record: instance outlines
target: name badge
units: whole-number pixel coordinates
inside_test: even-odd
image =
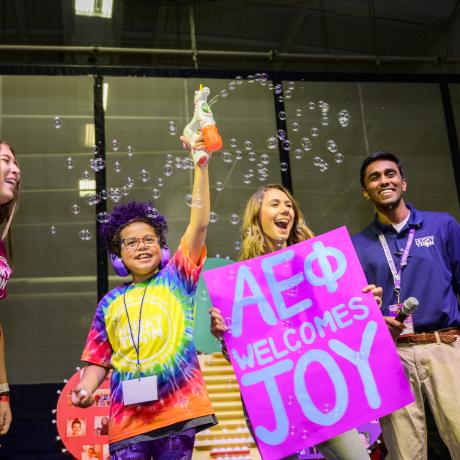
[[[412,315],[410,315],[403,321],[404,328],[400,336],[401,337],[409,334],[413,334],[414,333],[414,329],[413,324]],[[395,318],[401,309],[403,305],[404,304],[395,304],[388,307],[389,311],[389,316]]]
[[[128,405],[158,400],[157,387],[157,376],[152,376],[135,378],[130,380],[122,381],[122,388],[124,405]]]

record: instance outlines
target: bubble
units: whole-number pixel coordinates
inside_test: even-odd
[[[121,188],[121,192],[123,196],[128,196],[130,191],[130,188],[125,185],[124,184]]]
[[[139,174],[139,179],[144,183],[148,182],[150,180],[151,176],[151,175],[149,171],[145,169],[141,169],[140,173]]]
[[[300,124],[297,122],[292,122],[291,127],[294,132],[298,132],[300,129]]]
[[[241,250],[242,244],[240,240],[235,240],[233,246],[236,251],[237,251]]]
[[[237,76],[236,78],[235,76],[235,81],[238,86],[241,86],[239,85],[243,84],[243,77],[241,76]]]
[[[62,126],[62,120],[61,116],[55,116],[53,119],[54,124],[54,128],[56,129],[60,129]]]
[[[326,116],[322,116],[320,122],[322,126],[328,126],[329,124],[329,118]]]
[[[274,94],[276,95],[280,95],[282,92],[282,85],[280,84],[276,84],[274,87]]]
[[[86,170],[82,173],[82,176],[81,176],[83,180],[87,180],[91,177],[90,173]]]
[[[284,172],[288,171],[288,164],[285,162],[281,162],[280,164],[280,168],[282,172]]]
[[[288,406],[292,406],[293,405],[295,401],[295,397],[292,395],[288,395],[286,398],[286,403]]]
[[[256,161],[257,159],[257,154],[255,152],[251,151],[249,152],[248,153],[248,160],[252,162]]]
[[[316,127],[312,127],[310,131],[312,137],[318,137],[319,135],[319,129]]]
[[[247,173],[250,177],[254,177],[254,170],[252,169],[248,169]]]
[[[296,108],[296,116],[298,117],[302,117],[303,114],[302,109],[298,108],[297,110]]]
[[[278,139],[282,140],[286,139],[286,133],[283,129],[279,129],[278,131],[277,129],[277,135]]]
[[[92,194],[85,197],[85,200],[88,205],[91,206],[95,205],[99,203],[101,199],[100,199],[99,195],[96,194]]]
[[[178,169],[182,169],[182,159],[179,157],[175,157],[175,161],[174,166]]]
[[[189,193],[185,195],[185,203],[188,205],[186,206],[192,207],[193,201],[193,197],[191,193]]]
[[[284,97],[281,95],[277,97],[278,101],[278,102],[283,103],[284,101]]]
[[[265,82],[267,81],[269,77],[268,78],[268,74],[264,73],[262,73],[261,72],[260,77],[261,82]]]
[[[120,188],[116,187],[111,187],[110,189],[109,187],[108,195],[110,199],[116,203],[117,203],[121,200],[122,196],[123,196],[121,191]]]
[[[220,192],[224,190],[224,184],[222,182],[218,181],[215,183],[215,187],[218,192]]]
[[[155,208],[149,205],[146,211],[146,215],[149,219],[150,218],[154,219],[159,216],[159,211]]]
[[[134,180],[132,178],[128,176],[126,179],[125,183],[126,187],[131,188],[134,186]]]
[[[316,106],[315,102],[310,101],[308,104],[308,109],[311,110],[315,110]]]
[[[234,213],[232,213],[230,217],[230,223],[233,225],[239,225],[240,223],[240,219],[238,215]]]
[[[344,155],[342,153],[338,152],[334,154],[334,161],[339,164],[343,163],[344,159]]]
[[[133,146],[129,145],[127,147],[127,153],[129,157],[133,156],[135,152],[135,148]]]
[[[287,84],[287,88],[289,91],[293,91],[295,88],[295,82],[293,81],[289,81]]]
[[[329,104],[327,102],[321,101],[318,104],[322,113],[322,114],[327,115],[327,114],[329,110]]]
[[[259,160],[260,160],[262,164],[267,165],[270,163],[270,156],[268,154],[264,153],[262,155],[261,153]]]
[[[280,111],[278,114],[278,118],[281,120],[286,120],[286,113],[284,111]]]
[[[51,234],[54,235],[57,233],[57,229],[56,226],[52,225],[49,229]]]
[[[291,148],[291,141],[287,139],[286,139],[282,141],[282,148],[287,151],[289,151]]]
[[[302,430],[301,436],[302,440],[306,440],[308,438],[309,434],[308,430],[304,429],[305,430]]]
[[[228,85],[228,89],[231,91],[233,91],[236,87],[237,83],[234,81],[230,81]]]
[[[163,187],[165,183],[163,178],[161,177],[160,176],[157,180],[157,184],[159,187]]]
[[[152,191],[152,197],[155,199],[159,199],[161,195],[161,193],[159,189],[157,188],[153,188]]]
[[[113,168],[116,173],[120,173],[122,169],[122,165],[119,161],[115,161],[113,165]]]
[[[238,160],[242,160],[243,158],[243,152],[241,150],[237,149],[235,151],[235,159]]]
[[[174,158],[173,154],[169,153],[167,154],[166,155],[166,161],[168,164],[172,164],[174,162]]]
[[[100,199],[105,200],[107,199],[107,191],[104,189],[102,189],[99,194]]]
[[[218,214],[214,212],[210,212],[210,222],[213,223],[217,223],[218,221]]]
[[[322,406],[322,412],[326,414],[330,412],[332,408],[331,404],[327,403],[324,403]]]
[[[296,436],[298,430],[296,426],[294,425],[290,425],[289,428],[289,432],[290,436]]]
[[[276,138],[274,137],[269,137],[266,142],[267,148],[270,150],[276,149],[278,145],[278,142]]]
[[[316,156],[312,159],[314,167],[319,167],[323,162],[323,161],[320,156]]]
[[[112,150],[116,152],[117,150],[118,152],[120,148],[120,144],[118,140],[117,139],[113,139],[111,142],[111,146]]]
[[[252,176],[248,174],[244,174],[243,177],[243,182],[248,185],[251,184],[252,180]]]
[[[292,90],[291,90],[287,89],[289,90],[284,91],[284,98],[287,99],[291,99],[292,97]],[[281,100],[280,102],[282,102]]]
[[[247,78],[248,83],[252,84],[253,82],[254,84],[255,77],[252,75],[248,75]]]
[[[250,140],[246,140],[244,143],[244,146],[245,150],[250,151],[253,147],[252,142]]]
[[[72,158],[70,157],[68,157],[65,161],[66,166],[68,170],[70,170],[74,168],[74,162]]]
[[[171,165],[167,163],[164,167],[164,175],[168,177],[172,175],[174,171],[174,169]]]
[[[97,145],[93,145],[92,148],[92,152],[94,155],[98,155],[99,153],[99,149]]]
[[[98,158],[91,159],[90,162],[91,169],[92,169],[96,172],[97,172],[105,168],[105,162],[102,158],[98,157]]]
[[[259,167],[257,173],[258,171],[258,176],[259,180],[263,181],[263,180],[268,178],[269,174],[269,172],[267,168],[265,167]]]
[[[71,212],[76,215],[78,215],[80,212],[80,206],[76,203],[71,205]]]
[[[235,138],[231,138],[229,141],[229,146],[232,148],[236,148],[237,146],[237,139]]]
[[[350,114],[347,110],[343,109],[337,113],[337,119],[341,127],[347,127],[350,121]]]
[[[307,137],[303,137],[301,140],[301,147],[302,147],[304,151],[310,151],[312,147],[312,143],[310,139]]]
[[[231,152],[225,151],[221,154],[222,161],[229,164],[233,162],[234,158],[233,154]]]
[[[298,148],[297,147],[294,151],[294,153],[295,159],[299,160],[303,159],[304,154],[302,149]]]
[[[176,135],[177,131],[177,129],[176,125],[174,121],[169,121],[168,124],[168,130],[169,134],[173,136]]]
[[[326,141],[326,146],[328,150],[332,153],[336,153],[338,151],[338,147],[335,141],[331,139],[330,139]]]
[[[188,169],[186,168],[193,170],[194,168],[194,162],[192,158],[191,157],[187,157],[185,158],[184,158],[183,162],[185,166],[184,165],[184,169]]]
[[[107,223],[109,222],[111,218],[110,214],[105,211],[104,211],[97,213],[97,214],[96,218],[99,223]]]
[[[82,241],[87,241],[91,240],[92,236],[92,233],[87,229],[83,229],[79,231],[79,236]]]

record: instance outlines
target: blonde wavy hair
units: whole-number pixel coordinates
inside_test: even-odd
[[[287,195],[292,204],[294,212],[294,222],[286,244],[289,246],[313,237],[314,235],[310,228],[306,225],[304,217],[296,201],[289,191],[284,186],[277,184],[269,184],[258,189],[250,198],[246,206],[241,230],[242,238],[242,245],[240,253],[240,260],[244,260],[263,255],[271,251],[268,241],[261,227],[260,214],[263,199],[266,192],[270,189],[276,189],[281,191]]]
[[[0,205],[0,225],[5,223],[1,237],[2,242],[6,237],[10,228],[13,218],[17,210],[19,201],[19,195],[20,181],[18,181],[16,189],[14,193],[13,199],[6,203]],[[15,158],[16,158],[15,152],[12,146],[8,141],[0,139],[0,145],[6,145],[10,150]],[[0,168],[2,167],[0,161]]]

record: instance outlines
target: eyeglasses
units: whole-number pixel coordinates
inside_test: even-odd
[[[121,240],[123,247],[130,252],[134,252],[138,247],[141,241],[142,241],[145,246],[149,248],[155,247],[155,246],[159,245],[159,240],[157,236],[147,235],[141,238],[134,237],[128,238]]]

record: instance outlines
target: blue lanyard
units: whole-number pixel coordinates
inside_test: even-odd
[[[383,233],[379,233],[379,239],[383,249],[391,272],[393,277],[394,289],[397,299],[397,303],[400,304],[401,278],[401,274],[403,267],[407,265],[408,261],[409,252],[412,245],[415,233],[415,229],[413,226],[409,231],[409,233],[406,245],[402,255],[399,270],[397,270],[390,250],[387,242]]]
[[[143,305],[146,292],[149,286],[147,285],[142,296],[140,305],[139,318],[138,329],[137,346],[134,340],[134,337],[129,316],[126,303],[126,297],[125,297],[128,285],[123,293],[123,300],[126,314],[131,337],[131,340],[136,352],[137,362],[137,370],[140,375],[141,370],[140,357],[140,340],[141,322]]]

